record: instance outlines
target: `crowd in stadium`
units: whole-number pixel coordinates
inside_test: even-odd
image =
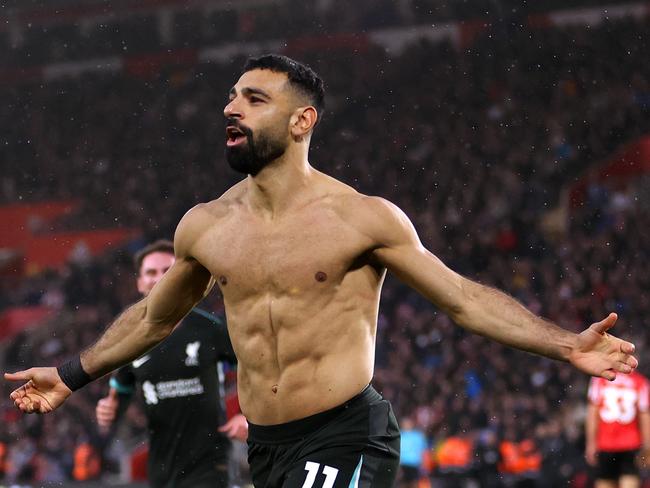
[[[141,53],[173,48],[189,48],[229,42],[245,42],[266,39],[306,38],[321,34],[364,32],[374,29],[390,28],[484,18],[522,17],[524,11],[520,2],[507,0],[496,3],[489,0],[457,1],[427,0],[359,0],[352,4],[341,0],[321,0],[314,3],[292,3],[280,0],[269,0],[239,5],[230,2],[194,2],[168,11],[143,8],[137,9],[126,19],[96,12],[99,22],[56,22],[56,11],[46,8],[24,8],[16,17],[25,16],[28,21],[34,18],[19,35],[12,35],[10,30],[0,30],[0,45],[6,54],[0,61],[0,65],[33,65],[46,62],[56,62]],[[543,12],[567,6],[559,0],[549,0],[543,3],[525,6],[527,12]],[[573,0],[574,6],[608,4],[608,0]],[[71,16],[76,12],[74,1],[71,6],[61,5],[61,11]],[[172,27],[163,34],[160,27],[161,22]]]
[[[315,135],[311,163],[365,193],[383,196],[399,205],[412,219],[427,247],[456,271],[507,291],[535,312],[575,332],[615,310],[622,317],[615,333],[635,341],[640,352],[650,347],[650,338],[641,325],[650,312],[648,264],[650,204],[647,180],[615,188],[591,181],[583,204],[562,214],[563,192],[591,166],[650,129],[650,68],[644,55],[649,25],[630,20],[590,28],[570,27],[540,30],[497,24],[463,52],[448,44],[415,43],[396,56],[371,45],[362,55],[335,49],[301,54],[327,81],[328,107]],[[19,283],[3,281],[0,306],[47,303],[61,308],[53,324],[20,334],[7,346],[4,369],[16,369],[32,363],[57,364],[92,341],[119,311],[136,299],[129,254],[153,238],[172,236],[178,218],[195,203],[213,199],[237,179],[224,161],[222,107],[243,59],[225,65],[200,65],[191,70],[171,69],[150,80],[95,74],[42,85],[33,83],[0,88],[9,103],[0,106],[2,126],[0,158],[8,163],[0,178],[2,203],[81,197],[81,209],[55,223],[55,229],[86,229],[119,226],[141,229],[143,236],[126,247],[96,258],[78,254],[64,269],[36,274]],[[439,482],[472,476],[483,479],[481,486],[557,486],[584,473],[582,430],[587,378],[567,365],[516,352],[467,333],[391,277],[384,287],[379,323],[375,387],[391,402],[400,419],[425,435],[429,454],[423,467]],[[5,449],[0,475],[11,481],[55,481],[73,478],[76,451],[87,442],[100,455],[106,446],[94,423],[94,404],[106,391],[106,381],[97,381],[74,397],[54,416],[21,416],[8,402],[8,385],[4,385],[0,402],[0,449]],[[131,409],[128,439],[143,433],[142,415]],[[458,461],[447,441],[452,438],[471,447],[471,455]],[[508,458],[506,446],[516,446],[525,465]],[[206,307],[221,313],[219,297],[210,297]],[[641,354],[640,371],[650,371]],[[92,476],[118,469],[109,465]]]

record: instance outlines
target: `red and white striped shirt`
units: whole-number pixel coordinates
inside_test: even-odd
[[[648,411],[649,407],[650,383],[644,376],[637,372],[629,374],[618,374],[615,380],[611,382],[602,378],[591,378],[588,394],[589,401],[598,408],[598,423],[596,441],[598,451],[626,451],[640,448],[642,442],[639,424],[639,413]]]

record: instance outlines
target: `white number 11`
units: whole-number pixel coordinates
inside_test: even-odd
[[[320,469],[320,464],[318,463],[307,461],[305,467],[305,469],[308,473],[302,488],[312,488],[314,484],[317,475]],[[339,471],[339,470],[330,466],[325,465],[323,468],[323,473],[326,478],[322,488],[332,488]]]

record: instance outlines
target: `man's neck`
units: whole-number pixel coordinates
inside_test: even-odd
[[[313,170],[307,159],[307,154],[297,151],[293,151],[293,155],[289,150],[282,157],[274,161],[254,176],[249,175],[247,180],[248,188],[248,201],[252,210],[266,218],[274,219],[281,215],[289,209],[304,195],[304,191],[313,175]]]

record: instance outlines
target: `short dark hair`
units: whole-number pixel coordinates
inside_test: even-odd
[[[139,276],[142,264],[144,259],[149,255],[156,252],[160,252],[169,254],[174,255],[174,246],[172,241],[165,239],[159,239],[139,250],[134,256],[134,264],[136,272]]]
[[[284,73],[293,87],[308,97],[310,101],[319,113],[324,109],[325,105],[324,82],[310,67],[286,56],[274,54],[268,54],[257,57],[248,59],[244,67],[244,73],[256,69],[264,69],[279,73]]]

